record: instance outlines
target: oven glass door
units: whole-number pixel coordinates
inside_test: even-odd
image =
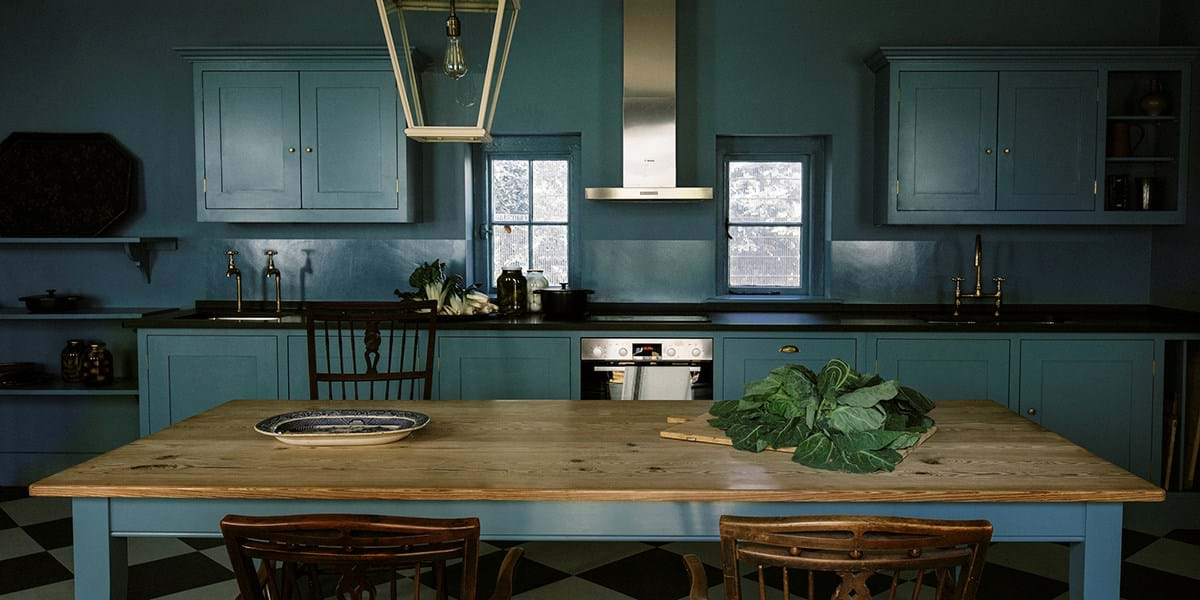
[[[582,399],[627,400],[654,399],[659,400],[713,400],[712,372],[712,362],[682,363],[622,364],[613,362],[585,362],[581,368]],[[671,387],[671,380],[677,373],[664,377],[664,372],[654,373],[654,369],[688,369],[687,391],[667,392]]]

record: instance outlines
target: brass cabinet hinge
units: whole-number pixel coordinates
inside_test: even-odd
[[[397,177],[395,180],[395,190],[398,195],[400,191],[400,185],[399,180]]]
[[[1093,196],[1098,195],[1098,180],[1094,179],[1093,184]]]
[[[207,181],[206,177],[202,177],[202,192],[205,193],[207,192]]]
[[[897,197],[899,197],[901,188],[900,180],[898,178],[895,183],[895,193]]]

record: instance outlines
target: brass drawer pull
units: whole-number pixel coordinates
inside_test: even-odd
[[[1029,416],[1033,416],[1037,415],[1038,412],[1036,408],[1028,408],[1026,412]]]
[[[780,353],[798,353],[799,349],[797,346],[788,344],[780,347],[779,350]]]

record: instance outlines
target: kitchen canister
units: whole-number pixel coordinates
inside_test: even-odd
[[[527,279],[527,289],[528,309],[530,313],[541,313],[543,309],[542,306],[542,298],[539,292],[549,286],[549,282],[542,269],[529,269]]]
[[[518,265],[508,265],[503,268],[496,285],[498,299],[497,303],[500,312],[504,314],[517,315],[524,313],[527,308],[527,280],[522,273],[522,268]]]
[[[64,382],[71,383],[79,383],[83,381],[84,369],[84,363],[88,350],[83,340],[76,339],[72,339],[67,341],[66,347],[62,351],[60,356],[61,372],[61,377]]]
[[[88,344],[88,350],[83,362],[83,384],[90,386],[106,386],[112,384],[114,375],[113,364],[113,357],[110,351],[106,348],[104,342],[94,341]]]

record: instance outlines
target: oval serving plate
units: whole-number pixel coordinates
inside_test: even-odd
[[[289,444],[311,446],[360,446],[385,444],[397,441],[426,426],[430,420],[427,415],[414,411],[383,409],[315,409],[290,412],[270,417],[255,425],[255,431]]]

